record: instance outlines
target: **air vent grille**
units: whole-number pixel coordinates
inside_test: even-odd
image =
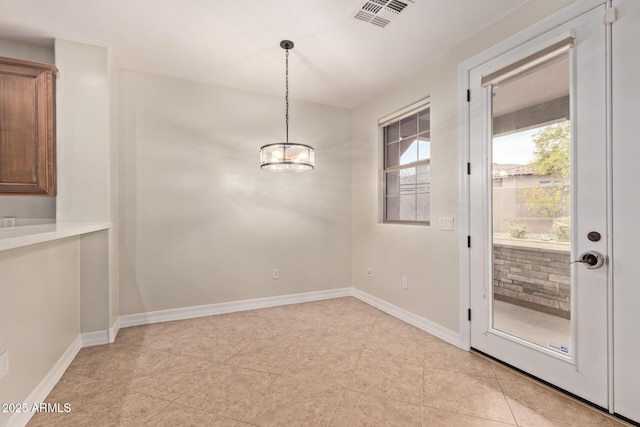
[[[387,26],[390,22],[408,6],[407,2],[396,0],[364,0],[355,11],[352,16],[356,19],[383,28]],[[413,0],[407,0],[411,2]]]

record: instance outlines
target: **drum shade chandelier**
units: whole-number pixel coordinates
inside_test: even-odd
[[[264,170],[274,172],[302,172],[314,170],[314,148],[308,145],[289,142],[289,90],[288,65],[289,51],[294,47],[294,43],[288,40],[284,40],[279,44],[285,51],[285,57],[286,71],[285,75],[286,85],[285,97],[286,111],[285,115],[286,135],[286,142],[273,143],[262,146],[260,150],[260,167]]]

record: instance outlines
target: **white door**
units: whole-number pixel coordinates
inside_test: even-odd
[[[612,42],[613,144],[613,226],[614,232],[612,268],[615,272],[613,304],[615,308],[614,321],[614,409],[616,413],[640,423],[640,370],[637,363],[640,358],[640,312],[637,305],[640,300],[640,284],[638,278],[638,243],[640,239],[640,228],[637,215],[640,210],[640,200],[638,188],[640,148],[638,133],[640,86],[638,78],[640,74],[640,0],[614,0],[613,5],[617,10],[618,19],[612,27]]]
[[[607,110],[605,5],[601,5],[471,70],[470,137],[471,347],[527,372],[604,408],[608,408],[608,322],[607,205]],[[584,262],[569,264],[584,255]]]

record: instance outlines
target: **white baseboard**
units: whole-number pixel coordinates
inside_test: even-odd
[[[30,394],[24,402],[30,408],[35,404],[39,404],[46,401],[46,398],[54,387],[58,382],[77,354],[82,347],[82,339],[80,334],[69,346],[55,364]],[[17,412],[12,415],[7,422],[7,426],[25,426],[30,420],[34,413],[30,412]]]
[[[117,318],[112,327],[107,330],[98,331],[90,332],[86,332],[81,334],[82,347],[87,347],[108,344],[114,342],[118,332],[120,328],[120,318]]]
[[[352,296],[397,318],[460,348],[460,334],[417,315],[355,288],[340,288],[332,290],[286,295],[237,301],[157,311],[120,316],[114,325],[114,330],[124,327],[143,325],[168,321],[188,319],[212,315],[243,311],[313,301]],[[116,331],[112,337],[115,339]]]
[[[120,329],[120,317],[118,317],[112,326],[108,331],[109,341],[109,343],[113,343],[115,340],[118,333]]]
[[[455,346],[460,347],[460,334],[355,288],[340,288],[331,290],[262,298],[165,310],[121,316],[114,323],[110,329],[102,331],[83,333],[73,341],[51,370],[46,375],[25,401],[30,406],[34,404],[43,402],[64,373],[82,347],[112,343],[121,327],[125,327],[201,317],[211,315],[235,312],[292,304],[352,296],[401,320],[406,322]],[[8,421],[8,426],[23,426],[27,424],[33,414],[29,412],[14,413]]]
[[[459,333],[451,330],[417,315],[378,298],[356,288],[351,288],[351,295],[366,303],[387,313],[430,334],[435,336],[459,348],[461,341]]]
[[[81,336],[82,347],[87,347],[108,344],[109,342],[109,333],[106,329],[102,331],[99,331],[82,333]]]
[[[164,310],[142,313],[120,316],[119,321],[119,327],[126,327],[156,323],[168,321],[188,319],[212,315],[243,311],[292,304],[336,298],[349,296],[353,295],[350,287],[329,290],[287,295],[261,298],[181,308]]]

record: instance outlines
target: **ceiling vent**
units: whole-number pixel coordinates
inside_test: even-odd
[[[408,6],[408,3],[414,1],[410,0],[401,1],[399,0],[365,0],[354,12],[353,17],[358,20],[383,28],[385,27]]]

